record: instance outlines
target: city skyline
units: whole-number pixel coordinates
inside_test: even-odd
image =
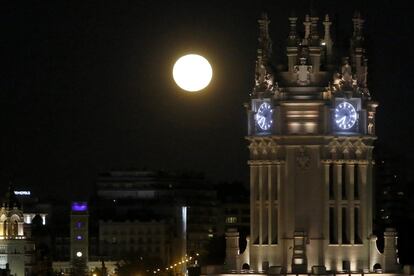
[[[0,224],[0,274],[61,275],[182,275],[237,275],[362,274],[409,275],[413,269],[411,229],[414,221],[412,140],[414,135],[410,112],[412,81],[410,37],[413,26],[409,24],[408,5],[402,2],[383,1],[374,6],[367,1],[351,1],[344,5],[330,1],[252,2],[183,2],[163,3],[144,0],[133,3],[71,3],[9,4],[0,11],[3,27],[3,76],[0,115],[4,127],[0,143],[0,178],[2,182]],[[213,80],[201,93],[187,93],[177,86],[190,90],[195,88],[178,83],[175,62],[178,58],[190,53],[204,56],[213,66]]]
[[[5,184],[12,180],[19,186],[29,186],[41,193],[81,196],[87,188],[91,189],[99,173],[115,169],[140,169],[178,171],[190,170],[202,172],[215,181],[247,181],[247,151],[244,137],[247,133],[243,103],[247,101],[253,86],[254,59],[257,42],[256,21],[262,11],[266,11],[271,21],[271,37],[286,37],[288,30],[286,15],[294,10],[301,19],[309,10],[309,1],[276,4],[270,1],[241,4],[212,2],[206,3],[188,3],[180,1],[163,5],[142,1],[130,6],[125,3],[105,5],[49,3],[20,5],[11,3],[0,12],[3,23],[3,59],[8,66],[3,66],[2,94],[1,98],[4,133],[1,143],[2,153],[1,179]],[[329,11],[333,16],[333,32],[345,46],[352,27],[347,20],[355,10],[360,10],[366,19],[365,31],[368,43],[369,85],[373,99],[379,101],[377,133],[379,142],[407,158],[414,152],[409,143],[412,138],[413,122],[409,120],[410,100],[411,78],[410,66],[409,35],[412,28],[407,19],[408,12],[403,1],[386,1],[377,6],[352,1],[344,7],[322,1],[313,6],[320,17]],[[171,74],[172,65],[180,55],[193,51],[206,56],[212,62],[214,73],[213,81],[205,91],[196,95],[185,94],[174,84]],[[277,65],[282,57],[286,41],[274,40],[272,63]],[[390,16],[383,16],[386,10]]]

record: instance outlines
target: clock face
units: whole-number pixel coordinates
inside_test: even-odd
[[[255,117],[256,122],[260,129],[265,131],[270,129],[273,123],[273,111],[270,104],[267,102],[263,102],[259,107]]]
[[[339,128],[343,130],[347,130],[353,127],[355,124],[357,120],[357,113],[354,106],[350,103],[345,101],[343,101],[336,106],[334,115],[334,119],[336,124]]]

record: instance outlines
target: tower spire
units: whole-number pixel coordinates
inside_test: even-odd
[[[305,19],[303,23],[305,27],[305,32],[302,44],[304,45],[308,45],[309,43],[310,35],[311,25],[311,21],[308,13],[307,15],[306,13],[305,18]]]
[[[289,36],[287,42],[287,50],[288,64],[288,68],[289,72],[293,73],[294,69],[294,65],[295,66],[297,62],[298,50],[298,44],[299,40],[297,36],[297,16],[292,12],[291,16],[288,18],[290,23],[290,29]]]
[[[364,20],[361,15],[360,11],[356,11],[354,14],[352,21],[353,21],[353,35],[351,39],[351,50],[350,48],[352,60],[354,64],[356,76],[357,83],[359,87],[363,88],[365,94],[369,95],[367,88],[367,78],[368,68],[367,59],[365,55],[364,43],[363,28]]]
[[[296,31],[297,25],[297,19],[298,19],[296,15],[292,13],[290,17],[289,16],[290,30],[288,40],[288,46],[292,47],[296,47],[297,45],[298,40],[297,35],[297,29]]]
[[[316,14],[315,11],[311,10],[310,19],[311,23],[310,28],[310,46],[318,46],[320,45],[318,29],[318,22],[319,18]]]
[[[363,45],[364,38],[363,35],[363,27],[364,21],[359,11],[356,11],[352,20],[353,22],[353,35],[351,40],[352,44],[351,44],[353,48],[362,47]]]
[[[257,52],[256,68],[255,79],[255,83],[254,92],[261,92],[270,91],[270,92],[274,90],[274,78],[273,73],[270,67],[270,59],[272,52],[272,42],[270,38],[268,28],[270,21],[268,18],[266,13],[262,13],[261,17],[258,21],[259,27],[259,36],[258,40],[259,42],[259,46]]]
[[[259,33],[260,31],[259,38],[259,44],[258,55],[260,55],[264,62],[268,62],[272,53],[272,42],[269,35],[269,30],[268,28],[270,21],[268,18],[266,13],[262,13],[261,17],[258,21],[259,25]]]
[[[330,27],[332,24],[332,22],[331,22],[328,14],[326,14],[323,22],[324,28],[324,34],[323,45],[325,46],[326,52],[326,61],[329,65],[331,63],[332,59],[332,47],[333,43],[330,32]]]

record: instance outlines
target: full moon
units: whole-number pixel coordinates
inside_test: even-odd
[[[199,55],[193,54],[182,56],[182,57],[178,59],[174,65],[173,70],[173,77],[177,85],[184,90],[191,92],[199,91],[205,88],[210,82],[212,78],[212,68],[210,64],[207,59]]]

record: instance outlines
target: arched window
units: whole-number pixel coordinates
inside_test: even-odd
[[[242,265],[242,270],[250,270],[250,268],[249,264],[245,263]]]
[[[8,235],[8,220],[6,220],[8,219],[4,220],[3,225],[3,235],[6,236]]]
[[[11,230],[10,232],[12,233],[9,233],[13,236],[18,236],[18,224],[17,220],[13,220],[11,223]]]
[[[382,270],[381,264],[377,263],[373,266],[374,271],[377,272],[381,272]]]

